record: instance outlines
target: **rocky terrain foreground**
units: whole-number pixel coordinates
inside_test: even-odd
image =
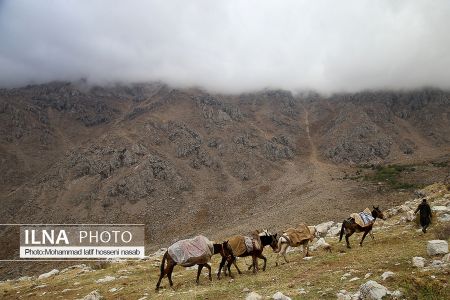
[[[29,277],[25,276],[12,280],[7,280],[0,283],[0,296],[4,299],[80,299],[88,300],[109,299],[292,299],[450,299],[450,257],[448,246],[450,235],[450,191],[445,184],[432,184],[419,192],[428,198],[433,210],[433,222],[427,233],[423,234],[418,226],[413,213],[421,198],[412,199],[399,206],[386,210],[387,220],[377,220],[374,230],[375,240],[368,237],[362,247],[357,246],[362,234],[355,234],[351,239],[352,249],[345,248],[344,242],[339,243],[336,235],[339,231],[340,222],[330,221],[316,225],[321,237],[313,242],[311,258],[303,259],[303,253],[296,248],[288,253],[289,263],[274,267],[276,255],[269,249],[264,250],[269,260],[267,270],[253,275],[249,270],[238,276],[234,269],[234,280],[224,276],[220,281],[213,275],[213,282],[208,281],[206,273],[201,275],[200,285],[195,285],[196,269],[176,267],[173,277],[174,289],[169,288],[167,279],[163,280],[163,288],[157,293],[154,289],[159,273],[159,265],[163,249],[140,261],[115,261],[93,265],[76,265],[60,270],[55,269],[37,276]],[[251,260],[247,258],[237,261],[243,270]],[[219,257],[215,256],[212,261],[213,271],[217,271]],[[332,254],[322,249],[324,242],[332,246]]]

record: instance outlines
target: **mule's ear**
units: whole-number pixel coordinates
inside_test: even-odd
[[[377,207],[373,206],[374,209],[377,209],[375,208]]]

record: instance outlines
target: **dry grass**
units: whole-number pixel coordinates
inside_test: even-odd
[[[375,241],[368,238],[362,248],[356,245],[361,235],[352,236],[351,243],[355,247],[349,250],[345,248],[343,243],[338,243],[336,238],[328,240],[333,248],[333,254],[320,251],[313,252],[314,258],[309,261],[302,260],[302,252],[293,252],[288,254],[291,263],[275,267],[275,255],[267,248],[268,266],[267,271],[255,275],[248,271],[239,276],[233,268],[235,278],[232,282],[227,276],[219,281],[214,275],[212,283],[208,281],[204,270],[199,287],[195,285],[196,270],[188,270],[177,266],[173,275],[174,289],[169,289],[167,279],[163,279],[163,288],[157,293],[153,291],[159,274],[159,260],[113,264],[104,269],[93,272],[77,274],[80,269],[75,269],[46,280],[37,281],[9,282],[0,285],[1,296],[5,299],[16,299],[20,297],[24,299],[52,299],[56,298],[67,299],[81,298],[93,290],[97,290],[107,299],[138,299],[145,296],[149,299],[241,299],[246,297],[245,288],[265,296],[270,296],[279,291],[295,299],[335,299],[338,290],[356,291],[365,280],[365,274],[372,273],[369,279],[375,280],[392,290],[401,289],[407,299],[450,299],[450,290],[448,285],[449,269],[440,270],[420,271],[412,267],[411,258],[415,256],[427,257],[426,250],[426,242],[433,237],[442,227],[434,225],[425,236],[411,224],[389,227],[375,233]],[[103,284],[96,284],[94,281],[107,275],[114,276],[119,279]],[[380,277],[384,271],[393,271],[396,275],[383,283]],[[212,264],[214,272],[218,268],[219,257],[214,257]],[[340,280],[344,273],[352,273],[347,279]],[[245,261],[241,259],[238,264],[245,270]],[[304,288],[308,294],[299,294],[299,288]],[[359,277],[357,281],[349,282],[352,277]],[[121,289],[115,292],[109,292],[111,288]],[[430,275],[436,276],[433,280]],[[48,286],[38,287],[44,284]]]

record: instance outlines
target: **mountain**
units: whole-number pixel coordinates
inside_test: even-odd
[[[395,178],[412,182],[411,186],[442,180],[450,173],[448,164],[450,151],[450,92],[434,89],[407,91],[372,91],[324,96],[311,92],[296,95],[284,90],[267,90],[236,95],[213,94],[199,89],[176,89],[161,83],[100,86],[90,86],[83,82],[54,82],[47,84],[0,90],[0,183],[1,223],[111,223],[116,222],[145,223],[149,248],[156,248],[166,242],[200,232],[213,237],[264,227],[276,228],[281,218],[285,224],[346,217],[350,211],[377,204],[385,207],[400,203],[413,192],[407,189],[392,190],[386,182],[377,182],[381,165],[416,165]],[[12,233],[3,228],[2,236]],[[6,253],[15,247],[3,247]]]

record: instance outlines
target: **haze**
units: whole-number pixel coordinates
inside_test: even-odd
[[[450,33],[450,1],[297,1],[229,1],[181,1],[42,0],[38,1],[0,0],[0,86],[8,87],[59,80],[77,80],[84,77],[91,83],[163,81],[178,87],[197,86],[220,92],[239,92],[267,88],[280,88],[292,90],[312,89],[324,92],[355,91],[363,89],[437,87],[446,89],[450,87]]]

